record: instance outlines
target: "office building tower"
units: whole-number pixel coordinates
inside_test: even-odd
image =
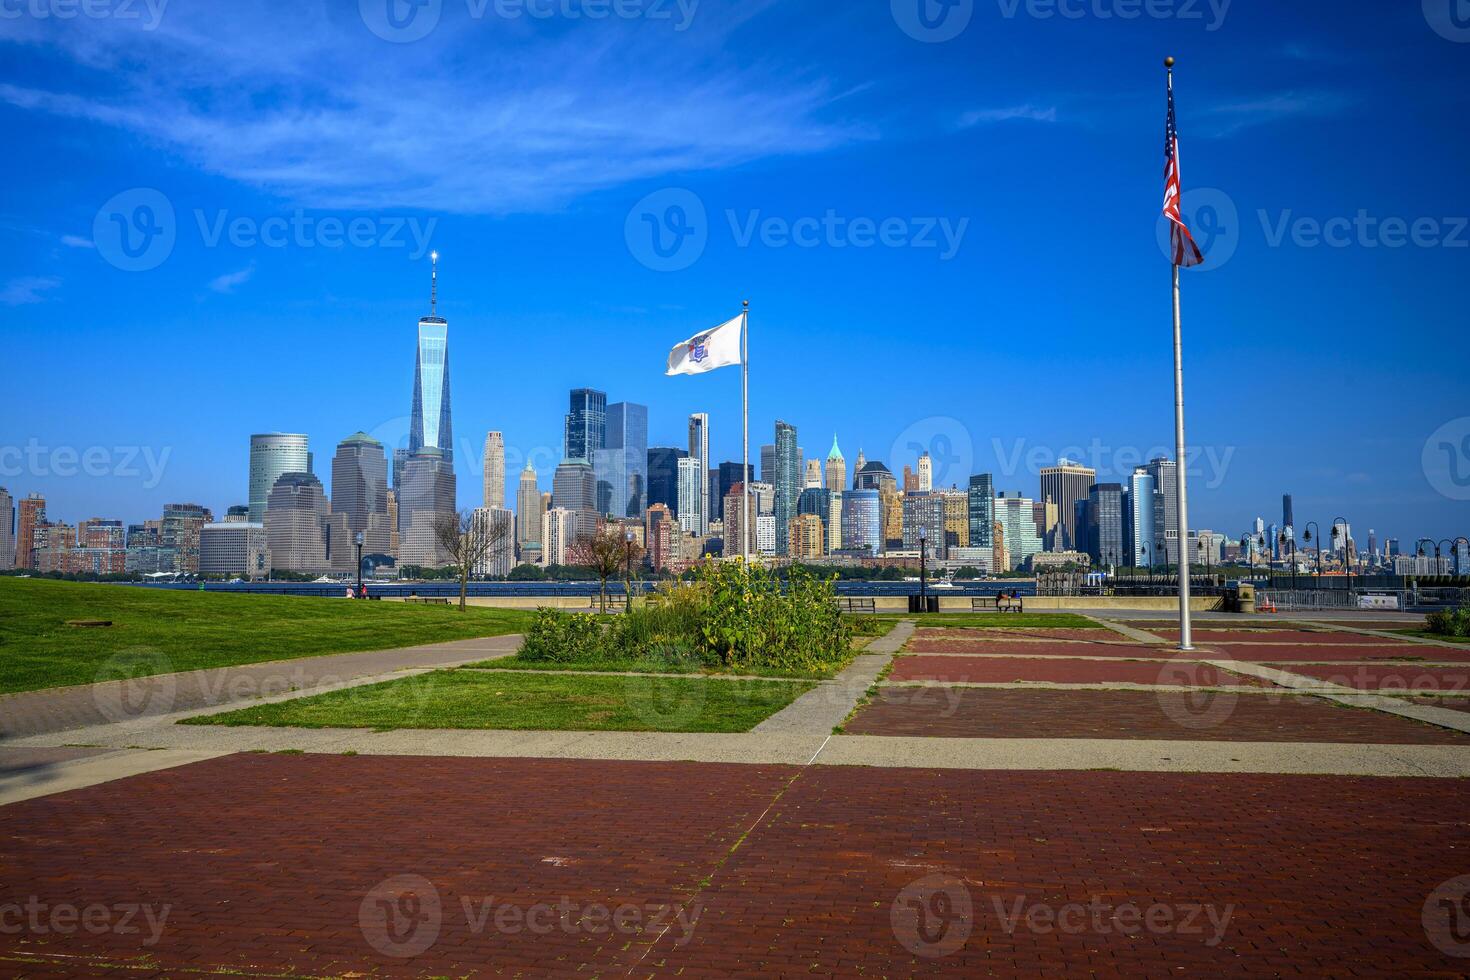
[[[249,481],[248,492],[249,522],[262,523],[268,497],[279,477],[285,473],[309,473],[312,466],[306,434],[276,432],[255,434],[250,437]]]
[[[945,500],[935,493],[918,491],[902,497],[902,510],[903,518],[901,536],[902,545],[905,550],[918,551],[922,541],[929,557],[942,560],[947,554],[945,527]]]
[[[536,472],[529,462],[519,476],[516,504],[516,547],[518,555],[523,555],[531,544],[539,545],[544,513],[541,493],[538,486]]]
[[[645,515],[644,534],[646,554],[651,568],[656,572],[663,571],[672,559],[676,543],[682,536],[679,532],[673,515],[667,506],[661,503],[654,503],[648,508]]]
[[[933,477],[932,460],[930,454],[926,451],[919,454],[917,465],[918,488],[920,492],[929,492],[933,490]]]
[[[756,517],[756,538],[758,554],[765,557],[774,557],[777,551],[776,528],[776,520],[773,513],[762,513]]]
[[[771,484],[759,481],[755,481],[750,486],[751,505],[753,513],[760,514],[774,515],[775,490]]]
[[[677,504],[675,511],[682,531],[686,534],[702,536],[708,532],[700,502],[706,491],[707,479],[701,460],[691,455],[677,460]]]
[[[515,549],[514,538],[514,516],[510,510],[502,507],[482,507],[474,510],[471,515],[471,530],[484,544],[484,549],[473,565],[472,571],[475,575],[503,578],[509,574],[514,564]]]
[[[918,492],[918,479],[917,475],[909,465],[905,464],[901,473],[900,485],[903,493],[906,494]]]
[[[944,533],[946,549],[969,548],[968,495],[966,491],[951,488],[931,491],[942,499],[944,507]]]
[[[836,434],[834,432],[834,442],[825,462],[824,473],[827,488],[834,491],[840,491],[847,488],[847,473],[846,462],[839,448]]]
[[[774,485],[776,469],[776,447],[773,443],[760,446],[760,481]]]
[[[995,521],[993,529],[993,546],[994,550],[991,568],[992,574],[1000,574],[1011,570],[1009,555],[1009,547],[1005,539],[1004,524],[1000,521]]]
[[[804,475],[803,488],[821,488],[823,484],[823,474],[821,462],[815,459],[806,460]]]
[[[1127,563],[1134,567],[1149,568],[1156,562],[1153,552],[1155,545],[1155,487],[1154,478],[1147,469],[1139,467],[1131,474],[1124,490],[1124,550],[1127,556]]]
[[[172,549],[175,562],[174,570],[184,574],[196,574],[199,570],[199,540],[203,525],[212,522],[214,517],[209,509],[194,503],[173,503],[164,505],[160,535],[161,547]]]
[[[881,552],[883,545],[883,532],[880,515],[879,491],[875,489],[856,489],[843,492],[842,499],[842,547],[844,552],[874,558]]]
[[[15,510],[13,498],[6,488],[0,486],[0,570],[8,570],[15,567],[16,550],[15,533]]]
[[[842,519],[843,499],[846,491],[840,488],[826,490],[828,496],[828,507],[827,512],[823,517],[827,535],[827,552],[834,553],[840,551],[844,546],[842,534]]]
[[[1164,457],[1157,457],[1146,465],[1145,470],[1154,480],[1154,545],[1150,550],[1152,563],[1162,565],[1177,565],[1179,561],[1179,532],[1176,487],[1176,463]]]
[[[840,500],[842,492],[819,487],[806,487],[799,496],[797,506],[797,516],[812,515],[820,518],[826,539],[823,544],[825,552],[841,547],[841,521]],[[837,498],[834,510],[834,497]],[[833,527],[835,517],[836,528]]]
[[[1294,516],[1293,499],[1291,493],[1285,493],[1282,498],[1283,504],[1283,525],[1289,527],[1294,527]]]
[[[265,530],[262,524],[234,521],[205,524],[201,529],[199,559],[200,575],[238,577],[252,579],[267,577],[271,570]]]
[[[858,488],[856,482],[857,474],[863,471],[867,464],[864,452],[860,446],[859,454],[855,462],[853,472],[854,478],[853,489]]]
[[[724,462],[719,465],[718,472],[718,484],[716,498],[719,502],[719,515],[722,520],[727,520],[726,500],[732,487],[738,483],[753,482],[755,477],[753,466],[748,473],[742,478],[742,464],[737,462]],[[754,513],[754,504],[752,504],[752,513]]]
[[[589,388],[571,390],[569,411],[565,418],[564,433],[564,461],[593,464],[595,451],[606,447],[607,406],[606,393]]]
[[[1100,565],[1113,566],[1125,563],[1127,558],[1124,542],[1124,487],[1117,483],[1104,483],[1091,486],[1085,507],[1087,553]]]
[[[671,447],[653,447],[647,451],[647,463],[648,497],[649,505],[662,504],[677,516],[678,474],[678,460],[689,456],[687,450]]]
[[[727,515],[724,521],[723,552],[725,557],[738,557],[742,555],[742,531],[746,541],[746,554],[753,556],[758,553],[759,547],[756,538],[756,526],[759,515],[754,499],[751,500],[749,524],[747,524],[743,511],[742,502],[745,486],[742,482],[736,482],[725,496],[724,509]]]
[[[967,492],[967,515],[969,526],[969,546],[973,548],[993,549],[994,501],[995,494],[992,474],[987,473],[970,476]],[[986,570],[990,570],[988,562]]]
[[[618,518],[633,518],[641,520],[648,504],[648,408],[638,403],[618,402],[607,407],[604,448],[598,451],[596,458],[602,464],[595,467],[601,496],[603,485],[607,487],[606,498],[598,501],[601,513]]]
[[[40,529],[46,525],[46,499],[39,494],[31,494],[16,505],[15,530],[15,569],[35,569],[35,540]]]
[[[722,520],[722,502],[719,495],[719,468],[707,468],[706,497],[711,526]],[[712,534],[718,538],[718,530],[712,530]]]
[[[313,474],[303,473],[284,473],[273,487],[268,497],[264,530],[272,569],[312,575],[323,574],[329,570],[327,547],[328,503],[322,484]],[[163,539],[167,545],[166,533]]]
[[[1003,527],[1009,567],[1018,569],[1033,555],[1042,551],[1042,542],[1036,531],[1031,500],[1017,493],[1009,494],[1003,492],[995,498],[996,519]]]
[[[709,416],[704,413],[693,413],[688,418],[688,457],[697,459],[702,474],[710,465],[709,446]],[[700,482],[698,490],[698,498],[691,501],[698,511],[696,516],[697,526],[701,529],[695,532],[702,536],[708,534],[709,521],[711,516],[707,488],[707,478]],[[681,505],[680,516],[683,517],[683,497],[681,492]]]
[[[1042,468],[1040,472],[1040,499],[1056,504],[1060,529],[1059,539],[1051,542],[1052,550],[1080,550],[1079,545],[1076,511],[1076,501],[1085,501],[1096,477],[1096,470],[1066,459],[1060,459],[1056,466]]]
[[[595,527],[598,514],[594,468],[590,463],[568,460],[559,464],[553,474],[553,485],[549,509],[558,509],[570,512],[576,515],[581,528],[589,530]]]
[[[408,457],[404,470],[402,486],[397,491],[400,539],[399,548],[399,565],[437,568],[447,563],[449,557],[437,540],[437,528],[445,522],[457,520],[456,477],[448,461],[438,449],[426,447]]]
[[[898,488],[898,481],[882,462],[876,461],[866,462],[854,473],[853,489],[892,490],[896,492]]]
[[[823,519],[817,513],[797,514],[791,521],[787,553],[793,561],[820,559],[824,555],[825,545],[825,532]]]
[[[798,459],[797,432],[795,427],[779,419],[775,425],[775,502],[774,511],[777,554],[784,556],[789,542],[789,529],[791,520],[796,514],[796,505],[800,490],[800,474]]]
[[[364,535],[363,554],[390,554],[392,527],[389,522],[387,506],[387,460],[382,444],[365,433],[358,431],[338,444],[332,463],[331,507],[332,515],[346,518],[342,530],[350,541],[359,533]],[[355,567],[355,556],[345,564],[349,569]]]
[[[570,563],[569,559],[575,557],[574,548],[583,527],[577,512],[554,507],[547,510],[543,519],[543,526],[541,534],[543,554],[543,560],[546,565],[566,565]],[[592,528],[587,526],[586,533],[591,534]]]
[[[502,432],[492,431],[487,434],[484,446],[483,461],[483,507],[505,509],[506,497],[505,448]]]
[[[248,504],[237,504],[228,507],[223,518],[223,523],[249,523],[249,509]]]
[[[407,457],[411,457],[426,449],[438,450],[438,464],[453,471],[453,442],[451,418],[450,374],[447,344],[447,320],[437,315],[437,253],[431,253],[431,312],[418,321],[413,396]]]

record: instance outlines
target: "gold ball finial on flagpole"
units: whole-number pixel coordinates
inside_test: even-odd
[[[1175,58],[1172,56],[1167,56],[1164,60],[1164,66],[1168,69],[1172,69],[1175,63]]]
[[[748,308],[749,304],[749,300],[742,300],[743,308]]]

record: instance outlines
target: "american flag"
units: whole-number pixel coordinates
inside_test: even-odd
[[[1164,169],[1165,187],[1162,213],[1171,221],[1171,260],[1175,266],[1190,267],[1201,264],[1204,259],[1181,215],[1180,206],[1181,189],[1176,118],[1171,85],[1169,90]]]

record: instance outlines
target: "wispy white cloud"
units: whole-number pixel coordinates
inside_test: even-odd
[[[0,304],[11,306],[27,305],[42,302],[44,298],[43,293],[60,285],[62,281],[56,277],[20,277],[8,281],[0,290]]]
[[[243,284],[251,278],[256,267],[253,262],[246,267],[235,272],[223,274],[210,281],[209,288],[218,293],[227,294],[233,292],[236,287]]]
[[[63,245],[74,248],[95,248],[95,243],[90,239],[79,236],[68,234],[64,234],[59,237]]]
[[[1057,122],[1057,108],[1053,106],[1038,106],[1026,104],[1008,107],[979,109],[966,112],[961,115],[958,121],[959,128],[970,128],[978,125],[999,123],[1016,120],[1052,123]]]
[[[311,207],[355,209],[413,208],[465,213],[499,213],[560,208],[586,193],[640,180],[725,168],[768,156],[815,153],[872,135],[842,118],[834,105],[843,94],[825,79],[783,65],[742,61],[726,52],[725,37],[753,13],[700,8],[693,28],[676,34],[665,24],[611,20],[556,23],[451,19],[449,3],[437,31],[416,44],[392,45],[370,35],[353,14],[286,7],[170,8],[159,29],[142,34],[91,21],[76,30],[46,32],[30,24],[20,43],[47,47],[79,66],[52,78],[97,79],[60,86],[0,84],[0,101],[37,112],[95,121],[171,149],[200,168]],[[769,0],[741,5],[759,11]]]
[[[1209,120],[1205,128],[1206,135],[1227,136],[1250,127],[1271,124],[1292,118],[1305,117],[1327,118],[1339,115],[1351,108],[1354,101],[1343,93],[1319,92],[1285,92],[1239,102],[1219,104],[1205,110],[1204,117]]]

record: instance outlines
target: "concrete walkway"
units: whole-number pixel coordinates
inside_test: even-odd
[[[803,734],[828,735],[847,718],[859,701],[915,631],[915,623],[911,620],[902,620],[883,636],[876,639],[829,683],[822,684],[798,698],[785,708],[756,725],[752,732],[759,734]]]
[[[5,740],[31,735],[75,730],[260,699],[289,692],[314,693],[357,679],[384,679],[402,669],[447,667],[511,654],[520,646],[521,636],[515,634],[385,650],[325,655],[143,677],[0,696],[0,746]]]

